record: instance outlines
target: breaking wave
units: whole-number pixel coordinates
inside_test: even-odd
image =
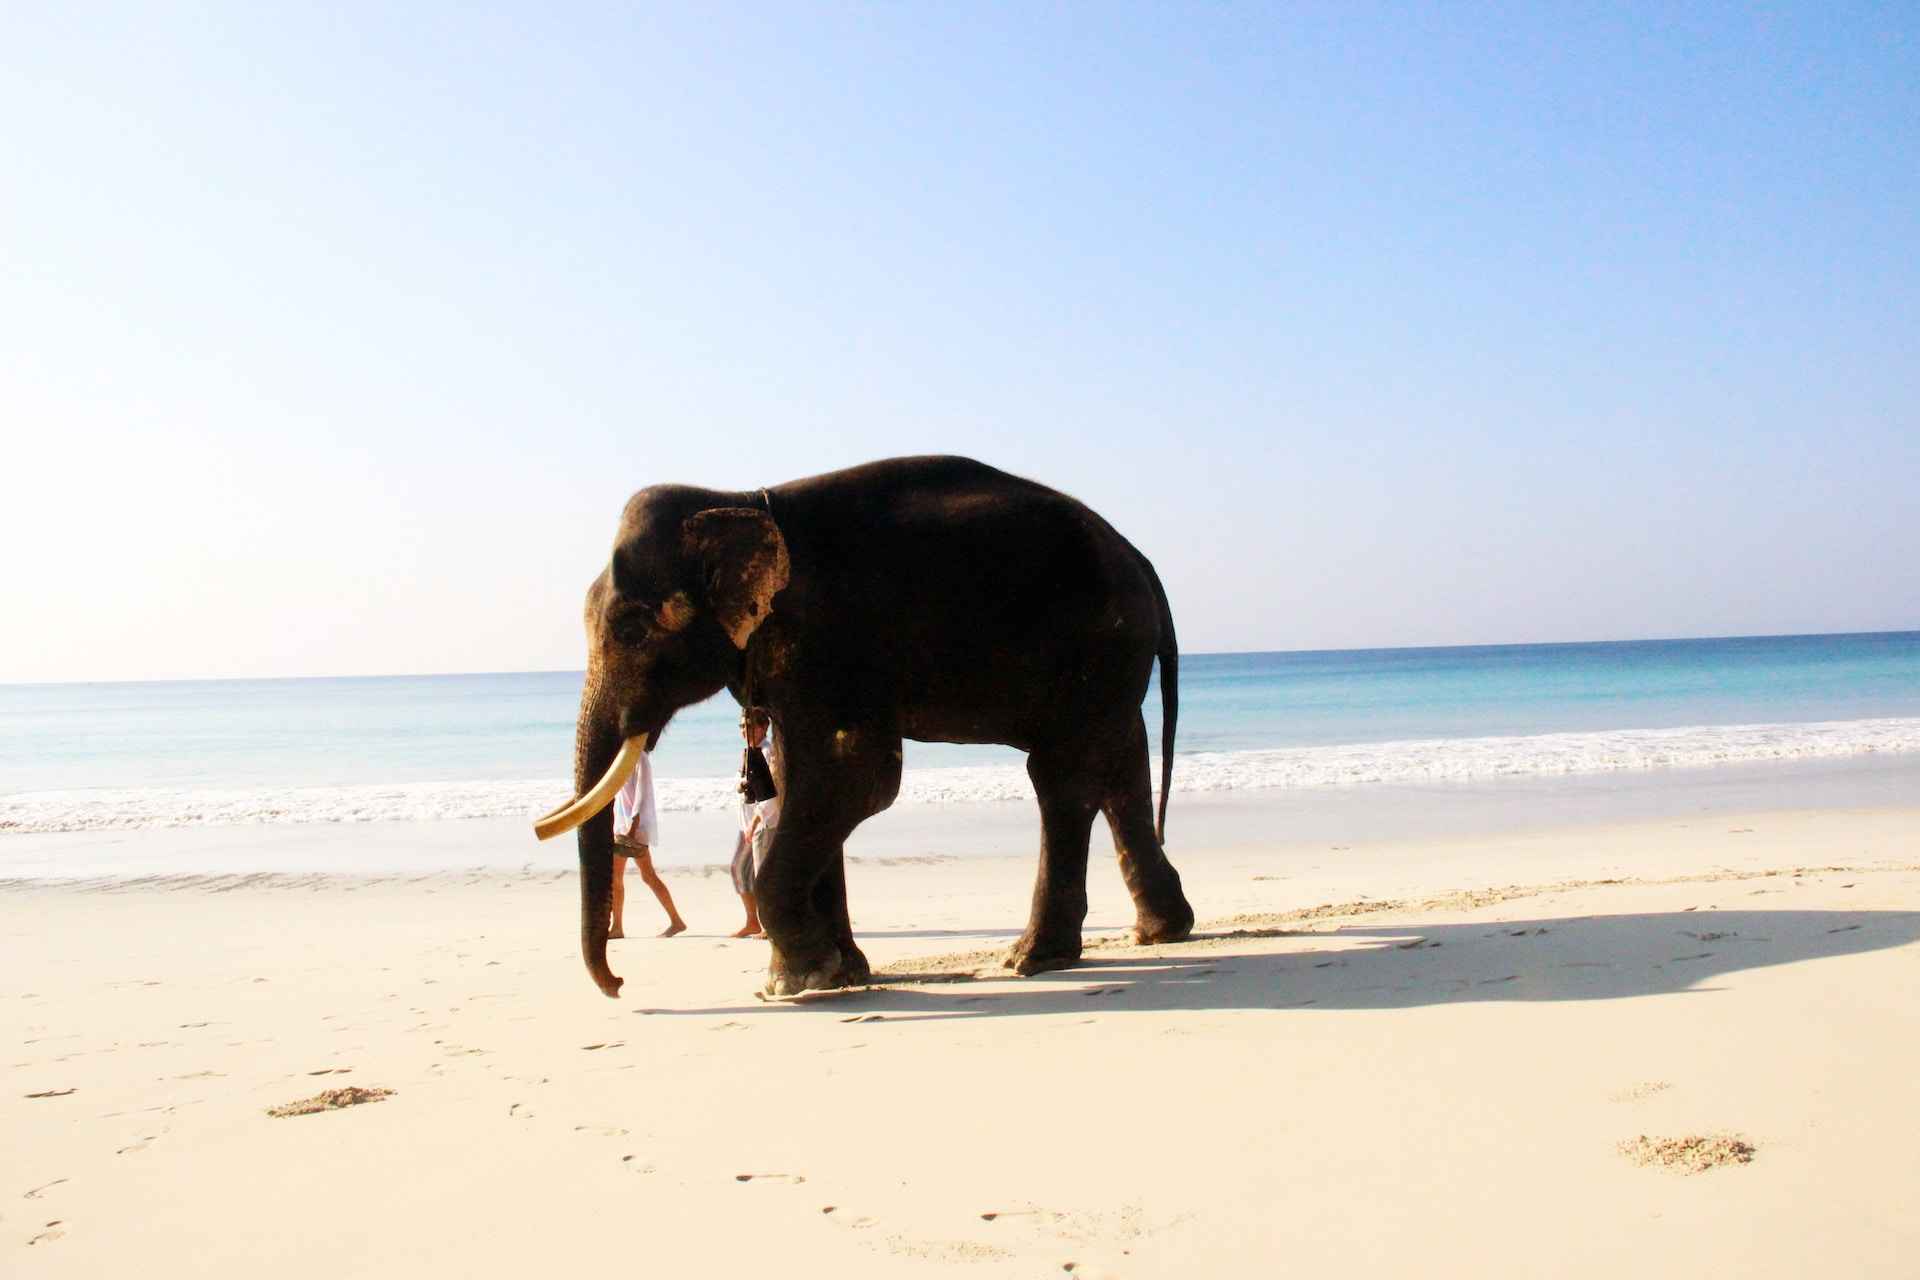
[[[1920,753],[1920,717],[1422,740],[1179,755],[1175,763],[1174,792],[1223,792],[1451,782],[1840,758],[1874,754]],[[36,833],[218,826],[418,822],[487,818],[530,818],[555,806],[571,794],[566,779],[432,782],[280,788],[141,787],[31,792],[0,796],[0,832]],[[1031,801],[1032,792],[1023,768],[1012,764],[906,771],[899,802],[930,805]],[[663,812],[721,811],[737,805],[732,777],[673,779],[656,776],[656,803]]]

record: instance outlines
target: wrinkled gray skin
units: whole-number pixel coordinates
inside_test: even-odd
[[[1143,941],[1184,939],[1194,917],[1161,844],[1177,696],[1177,647],[1166,599],[1150,563],[1098,515],[1068,496],[963,458],[899,458],[754,491],[726,492],[667,485],[643,489],[626,504],[609,563],[587,592],[588,667],[575,743],[576,793],[600,779],[625,738],[645,732],[656,747],[676,711],[728,689],[738,701],[751,662],[756,702],[769,708],[783,743],[782,816],[756,884],[759,913],[773,946],[767,991],[784,995],[866,981],[870,972],[850,928],[842,844],[859,823],[892,803],[899,785],[903,739],[1007,744],[1024,750],[1041,809],[1041,859],[1028,926],[1006,961],[1021,974],[1074,964],[1080,956],[1090,827],[1095,813],[1106,814]],[[610,809],[579,827],[583,959],[600,990],[613,997],[622,983],[606,965],[612,850]],[[1154,821],[1146,729],[1140,710],[1156,656],[1162,664],[1162,806]]]

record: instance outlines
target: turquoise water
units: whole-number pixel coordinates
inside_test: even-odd
[[[1180,787],[1208,790],[1662,767],[1736,760],[1920,751],[1920,632],[1450,648],[1185,655],[1181,658]],[[112,806],[118,825],[286,821],[361,821],[519,813],[568,775],[579,673],[510,673],[489,675],[0,686],[0,830],[68,830],[94,825],[88,806]],[[679,715],[655,755],[667,808],[725,804],[724,778],[738,766],[737,709],[725,695]],[[1018,754],[1002,748],[909,744],[910,800],[1010,799],[1021,789]],[[1145,703],[1150,728],[1159,726],[1157,688]]]
[[[1181,660],[1182,750],[1242,750],[1268,747],[1763,723],[1829,721],[1920,715],[1920,632],[1209,655]]]

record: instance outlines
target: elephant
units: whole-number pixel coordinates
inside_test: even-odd
[[[1141,943],[1188,938],[1195,917],[1163,845],[1178,704],[1176,640],[1168,598],[1150,561],[1094,511],[1068,495],[964,457],[923,456],[882,460],[758,490],[727,492],[664,483],[640,490],[625,505],[609,560],[586,592],[587,663],[573,749],[576,798],[535,824],[543,838],[576,829],[580,866],[582,959],[601,992],[615,998],[622,984],[606,961],[613,839],[607,804],[678,711],[726,690],[769,711],[782,741],[782,816],[755,882],[760,918],[772,945],[766,994],[780,996],[866,983],[872,972],[850,929],[843,844],[861,822],[889,807],[900,790],[903,740],[1009,745],[1022,750],[1041,813],[1041,849],[1029,920],[1005,960],[1021,976],[1074,965],[1081,956],[1090,829],[1096,811],[1107,817]],[[1161,797],[1154,813],[1144,701],[1155,658],[1161,666]]]

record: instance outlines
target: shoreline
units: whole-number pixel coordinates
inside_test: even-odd
[[[1183,793],[1176,788],[1168,818],[1168,849],[1176,861],[1183,849],[1264,848],[1405,841],[1428,837],[1463,839],[1694,815],[1900,808],[1920,797],[1920,756],[1868,756],[1859,758],[1473,782]],[[532,838],[528,820],[516,817],[401,822],[215,826],[43,833],[0,833],[0,881],[90,879],[106,876],[291,874],[414,875],[473,870],[538,874],[576,867],[571,841],[542,844]],[[899,804],[862,824],[847,844],[851,859],[1032,856],[1039,829],[1030,800],[987,803]],[[735,828],[732,812],[663,813],[663,838],[655,859],[664,874],[690,869],[709,874],[729,860]],[[1103,819],[1096,817],[1092,845],[1097,860],[1110,846]]]

